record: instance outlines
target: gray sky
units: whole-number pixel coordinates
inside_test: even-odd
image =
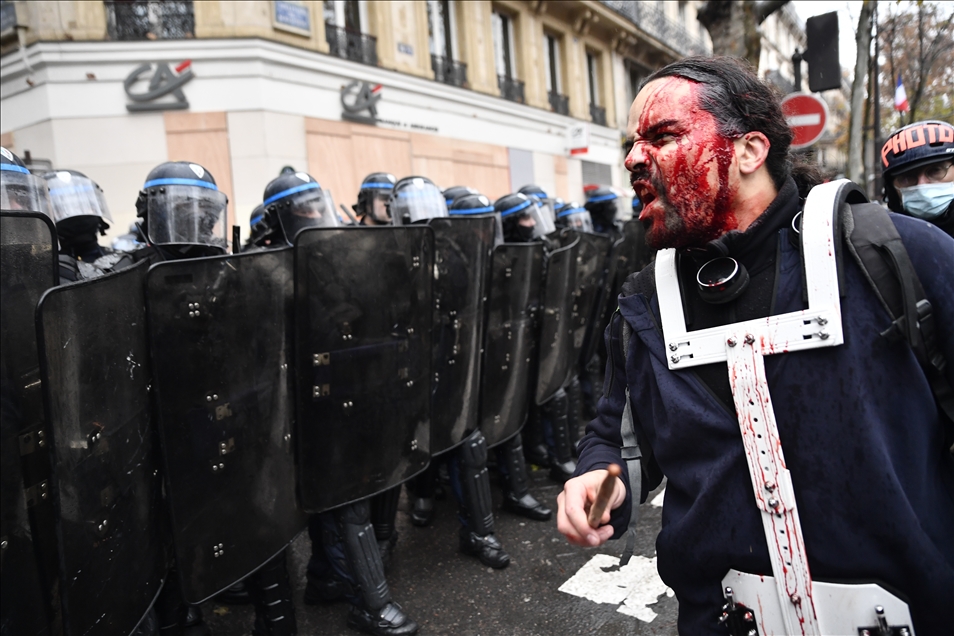
[[[839,20],[839,53],[841,65],[851,72],[855,66],[855,32],[862,4],[861,0],[843,0],[839,2],[822,2],[806,0],[793,0],[792,4],[798,15],[803,21],[812,16],[837,11]]]

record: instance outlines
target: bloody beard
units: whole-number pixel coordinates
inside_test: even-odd
[[[729,170],[734,158],[734,140],[721,134],[715,118],[698,104],[702,85],[680,78],[671,78],[662,81],[646,101],[639,119],[639,131],[649,130],[664,119],[675,120],[669,135],[673,139],[667,143],[655,142],[652,138],[642,141],[647,160],[631,170],[631,182],[644,207],[639,217],[645,228],[647,244],[653,249],[691,247],[700,247],[737,227],[737,221],[730,208],[732,189],[729,180]],[[689,86],[689,96],[676,92],[680,84]],[[711,177],[715,169],[715,184]]]

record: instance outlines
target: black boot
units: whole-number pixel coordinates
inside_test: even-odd
[[[565,390],[561,389],[541,407],[542,417],[548,421],[551,428],[553,443],[551,463],[549,476],[551,480],[562,484],[572,477],[576,469],[576,463],[573,457],[569,433],[568,410],[568,402]]]
[[[156,614],[160,631],[163,636],[209,636],[211,632],[203,620],[201,609],[197,606],[186,604],[183,598],[179,581],[179,573],[174,567],[169,572],[165,583],[156,602]]]
[[[550,467],[550,459],[544,437],[541,415],[542,407],[531,404],[526,424],[522,431],[524,454],[527,463],[542,467]]]
[[[214,597],[216,602],[228,605],[243,605],[252,603],[246,584],[244,580],[236,583]]]
[[[398,486],[370,498],[370,518],[381,556],[382,563],[386,572],[389,566],[392,553],[398,538],[395,526],[397,508],[400,495],[401,487]]]
[[[477,557],[484,565],[497,569],[506,568],[510,562],[510,556],[503,550],[502,546],[493,533],[481,536],[463,526],[460,530],[460,551],[464,554]]]
[[[252,632],[253,636],[294,636],[297,632],[297,624],[290,583],[286,565],[284,550],[247,579],[249,594],[254,604],[256,617]]]
[[[430,525],[433,520],[435,512],[435,502],[434,498],[415,497],[413,503],[411,518],[412,524],[419,527],[425,527]]]
[[[511,440],[501,445],[499,458],[506,464],[506,471],[504,481],[504,491],[503,508],[509,511],[532,520],[545,521],[552,517],[552,512],[532,496],[529,492],[529,483],[520,435],[515,435]]]
[[[349,614],[347,623],[349,627],[358,631],[376,636],[399,636],[412,635],[417,633],[419,626],[403,612],[402,608],[397,603],[389,602],[382,608],[374,611],[360,608],[353,606]]]

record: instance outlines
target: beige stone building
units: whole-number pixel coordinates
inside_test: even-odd
[[[468,184],[495,198],[533,181],[562,198],[582,200],[584,183],[625,184],[620,139],[635,87],[650,71],[687,54],[707,52],[708,40],[695,19],[695,2],[456,0],[404,1],[167,0],[163,2],[36,0],[3,3],[3,28],[0,38],[0,128],[3,145],[39,164],[83,171],[103,186],[115,221],[112,233],[122,233],[133,219],[136,194],[150,169],[165,160],[193,160],[208,167],[230,199],[230,222],[245,225],[267,182],[285,165],[310,171],[342,204],[352,204],[363,176],[374,171],[426,175],[442,187]]]

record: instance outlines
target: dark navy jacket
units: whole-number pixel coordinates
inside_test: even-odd
[[[847,253],[843,260],[846,288],[841,304],[845,341],[842,346],[766,356],[765,366],[787,465],[791,472],[812,578],[832,582],[874,581],[908,601],[918,635],[950,634],[954,620],[954,463],[944,441],[945,429],[929,386],[910,348],[904,341],[892,343],[879,335],[891,322],[856,263]],[[679,631],[686,635],[727,633],[717,622],[723,602],[719,583],[730,568],[749,573],[772,574],[768,551],[749,476],[736,414],[690,370],[668,370],[656,297],[622,294],[618,311],[606,332],[608,356],[604,396],[581,444],[578,474],[617,462],[626,471],[620,456],[620,421],[628,382],[637,429],[654,454],[641,498],[665,475],[668,479],[661,530],[656,542],[659,575],[674,590],[680,603]],[[934,308],[940,345],[947,359],[949,380],[954,380],[954,241],[935,226],[909,217],[891,215]],[[774,315],[802,309],[802,270],[798,249],[781,229],[778,242]],[[624,533],[630,515],[631,492],[612,516],[616,539]],[[624,318],[634,330],[624,368],[619,324]]]

